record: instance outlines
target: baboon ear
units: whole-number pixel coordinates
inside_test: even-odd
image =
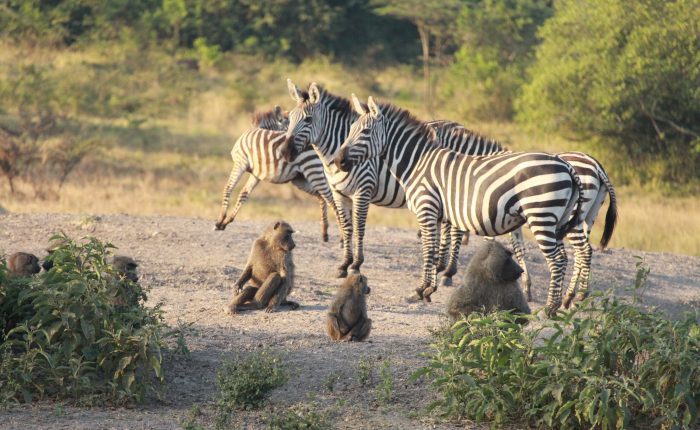
[[[276,222],[275,223],[273,229],[276,229],[274,230],[278,229],[281,224],[281,223],[282,222],[278,221]]]
[[[316,83],[312,82],[309,87],[309,99],[311,103],[315,104],[319,102],[321,97],[321,94],[320,89]]]
[[[370,116],[376,119],[381,117],[383,115],[382,114],[378,106],[373,99],[370,95],[368,99],[368,105]]]
[[[354,93],[351,94],[352,105],[354,109],[359,115],[363,115],[367,113],[367,112],[362,104]]]
[[[303,99],[299,93],[299,89],[294,85],[290,78],[287,79],[287,84],[289,92],[290,95],[295,102],[300,103],[304,100]]]

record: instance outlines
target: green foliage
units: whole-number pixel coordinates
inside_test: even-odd
[[[358,363],[357,374],[358,382],[363,386],[368,386],[372,382],[374,369],[374,362],[372,357],[368,356],[363,356]]]
[[[51,255],[55,266],[49,271],[30,278],[9,277],[4,260],[0,265],[0,402],[17,401],[29,402],[36,398],[73,399],[79,402],[106,402],[118,404],[142,400],[148,392],[157,392],[156,382],[163,380],[161,369],[162,322],[160,309],[144,307],[145,295],[138,285],[120,278],[107,261],[108,251],[114,247],[91,237],[85,244],[79,244],[62,235],[55,237],[66,242]],[[124,296],[125,283],[127,289],[141,299],[129,304]]]
[[[389,361],[383,361],[379,369],[379,375],[380,381],[375,390],[376,398],[379,404],[385,405],[390,403],[392,401],[394,394],[394,379]]]
[[[541,428],[621,428],[650,426],[654,428],[691,428],[697,421],[697,406],[700,389],[700,366],[696,360],[700,351],[700,329],[696,315],[688,314],[680,321],[671,320],[658,312],[622,302],[609,293],[582,301],[578,308],[563,313],[534,330],[525,331],[515,321],[517,317],[505,311],[486,315],[472,314],[438,337],[428,365],[414,374],[413,379],[426,374],[442,397],[430,407],[449,417],[492,421],[494,425],[525,424]]]
[[[241,409],[254,409],[261,406],[271,391],[285,384],[288,379],[288,373],[286,368],[282,363],[280,355],[269,350],[262,351],[245,355],[236,355],[233,359],[224,361],[217,371],[217,383],[219,390],[219,398],[217,402],[218,418],[217,416],[217,427],[225,427],[232,412]]]
[[[302,410],[298,411],[293,408],[289,408],[281,412],[270,413],[264,418],[269,430],[300,430],[304,429],[311,430],[323,430],[333,428],[327,414],[317,412],[313,406],[307,407]]]
[[[466,7],[461,8],[456,20],[455,31],[459,46],[449,70],[443,90],[443,96],[450,98],[454,97],[464,101],[466,92],[468,102],[460,105],[460,113],[466,116],[484,119],[510,119],[514,112],[513,103],[524,82],[524,71],[531,62],[535,48],[539,41],[536,36],[537,29],[552,13],[551,2],[544,0],[469,0]]]
[[[586,2],[567,0],[558,2],[555,15],[543,25],[539,34],[544,40],[537,52],[537,60],[530,72],[532,78],[518,104],[519,118],[536,126],[596,142],[598,147],[616,155],[613,159],[621,165],[628,166],[626,179],[637,179],[642,182],[659,182],[680,183],[700,178],[700,94],[700,10],[697,0],[682,0],[671,2],[643,0],[633,2],[598,0]]]
[[[205,38],[199,38],[195,39],[194,43],[194,47],[197,53],[198,57],[199,64],[208,67],[214,66],[221,61],[222,57],[220,49],[218,45],[208,45]]]

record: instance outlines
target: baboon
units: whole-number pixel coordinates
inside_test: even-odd
[[[120,277],[119,288],[119,293],[115,298],[113,303],[117,306],[136,306],[143,295],[143,293],[138,283],[139,278],[137,270],[138,265],[134,259],[127,256],[120,255],[112,257],[111,262],[115,274]]]
[[[286,221],[276,221],[265,228],[261,236],[254,242],[247,262],[242,274],[236,282],[236,293],[227,308],[227,312],[233,314],[240,310],[259,309],[265,308],[265,312],[274,312],[281,306],[288,306],[296,310],[300,304],[286,299],[294,285],[294,265],[292,255],[292,251],[296,246],[292,237],[294,230]],[[253,285],[244,286],[250,280]]]
[[[39,260],[35,255],[23,252],[16,252],[10,256],[7,262],[10,273],[16,276],[30,276],[40,272]]]
[[[529,314],[530,309],[523,293],[517,282],[523,270],[512,257],[512,252],[496,241],[492,240],[487,242],[479,248],[467,267],[462,286],[455,290],[447,302],[447,314],[454,320],[473,312],[489,312],[497,310],[514,310],[518,313]]]
[[[348,276],[338,290],[334,300],[326,317],[326,331],[332,340],[363,341],[368,337],[371,329],[372,320],[367,318],[366,295],[370,294],[370,287],[368,286],[366,277],[358,274],[354,274]]]

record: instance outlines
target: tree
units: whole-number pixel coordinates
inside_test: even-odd
[[[460,7],[460,0],[377,0],[375,4],[377,13],[381,15],[389,15],[410,21],[416,26],[421,42],[425,101],[428,111],[432,111],[432,96],[430,74],[430,47],[431,35],[439,34],[444,37],[448,32],[444,31],[453,24]]]
[[[537,60],[530,71],[532,78],[518,103],[519,118],[539,127],[606,144],[636,170],[636,175],[643,181],[687,182],[692,179],[700,179],[700,43],[700,2],[696,0],[681,0],[670,2],[651,0],[590,0],[586,2],[564,0],[558,3],[554,17],[545,23],[540,32],[543,42],[537,51]]]

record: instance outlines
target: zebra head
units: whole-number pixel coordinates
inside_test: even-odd
[[[286,141],[282,144],[278,150],[278,155],[290,162],[313,141],[318,141],[325,119],[326,110],[322,102],[323,90],[314,82],[309,85],[308,91],[300,91],[289,78],[287,81],[290,95],[297,104],[295,108],[289,112],[288,119],[289,123],[287,128]]]
[[[380,109],[371,96],[368,99],[368,103],[366,109],[357,98],[355,94],[352,94],[352,103],[355,110],[360,116],[351,126],[348,136],[334,160],[335,165],[341,170],[346,172],[351,170],[354,165],[362,163],[368,159],[381,156],[386,148],[385,118]]]

